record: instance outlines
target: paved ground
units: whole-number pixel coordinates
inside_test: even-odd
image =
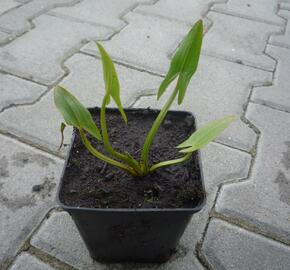
[[[174,270],[217,269],[251,270],[255,269],[270,270],[290,269],[290,46],[290,0],[266,0],[158,0],[0,0],[0,227],[0,269],[26,270],[79,269],[113,270],[146,269]],[[156,102],[156,90],[169,65],[170,57],[189,28],[200,17],[204,18],[206,26],[203,50],[198,73],[189,86],[188,95],[182,108],[193,112],[197,117],[198,125],[225,115],[236,114],[240,119],[216,141],[202,151],[205,181],[208,198],[206,208],[193,218],[181,241],[178,252],[165,265],[105,265],[92,261],[69,216],[58,208],[55,202],[55,194],[66,151],[58,152],[60,116],[56,111],[52,102],[52,88],[59,83],[68,87],[88,106],[98,105],[103,92],[103,88],[100,59],[93,41],[101,40],[116,62],[121,81],[123,102],[126,106],[143,107],[160,107]],[[66,139],[70,137],[67,130]]]

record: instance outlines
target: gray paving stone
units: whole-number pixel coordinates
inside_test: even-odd
[[[188,235],[185,239],[188,246],[195,246],[197,242],[201,239],[211,210],[220,184],[235,180],[245,179],[247,176],[249,171],[251,159],[250,155],[243,152],[226,147],[215,143],[208,144],[208,146],[201,150],[202,166],[203,164],[204,181],[207,197],[206,205],[204,207],[200,212],[194,215],[190,224],[188,231]]]
[[[31,28],[31,23],[28,21],[40,15],[57,6],[61,6],[66,4],[70,4],[76,1],[72,0],[52,0],[48,1],[44,0],[33,0],[26,4],[21,6],[16,9],[11,10],[0,17],[0,26],[1,28],[19,35],[23,33]],[[16,5],[18,4],[14,2]]]
[[[64,75],[64,71],[61,66],[61,62],[65,58],[80,46],[81,42],[85,40],[96,39],[101,38],[111,33],[111,31],[103,27],[92,26],[84,23],[73,22],[69,22],[62,19],[46,15],[42,15],[34,21],[36,27],[28,33],[18,38],[0,49],[0,67],[13,73],[46,84],[51,84],[62,77]]]
[[[290,207],[290,168],[289,164],[290,158],[290,142],[289,138],[290,126],[290,115],[261,105],[250,104],[246,117],[261,131],[261,136],[258,145],[257,154],[251,175],[248,181],[226,185],[222,187],[216,206],[216,211],[247,224],[251,225],[266,233],[274,235],[282,241],[290,243],[290,226],[289,221]]]
[[[0,111],[10,106],[15,105],[34,102],[38,98],[47,90],[47,88],[25,80],[9,75],[5,75],[0,73]]]
[[[274,45],[284,47],[290,49],[290,22],[289,24],[290,16],[290,11],[288,10],[280,10],[279,13],[279,15],[286,19],[287,21],[286,29],[284,34],[276,35],[272,35],[269,40],[269,43]]]
[[[205,37],[203,43],[203,52],[208,55],[220,57],[248,65],[272,71],[275,66],[275,61],[263,53],[267,41],[268,35],[274,32],[278,32],[282,30],[281,27],[276,26],[227,15],[211,12],[206,16],[213,21],[213,25]]]
[[[123,264],[113,264],[109,266],[106,264],[102,264],[92,260],[73,222],[68,214],[64,212],[59,212],[51,215],[51,217],[44,223],[35,236],[31,239],[31,244],[41,250],[79,269],[97,270],[104,270],[111,269],[117,270],[134,269],[147,270],[152,269],[152,265],[149,266],[133,264],[129,265]],[[179,270],[195,269],[199,270],[203,269],[193,254],[192,249],[188,259],[187,256],[188,248],[181,245],[180,251],[171,258],[169,262],[158,267],[158,269],[170,270],[181,269]]]
[[[202,17],[203,17],[209,8],[209,4],[214,1],[210,0],[197,0],[193,1],[189,0],[178,1],[172,0],[159,0],[153,5],[139,5],[134,11],[151,14],[172,19],[186,22],[191,23],[195,22]]]
[[[130,12],[123,18],[129,23],[121,32],[114,36],[110,40],[102,42],[108,52],[115,60],[151,71],[164,74],[169,64],[169,60],[168,55],[174,51],[180,41],[190,28],[187,24],[179,22],[175,22],[164,19],[144,15]],[[82,50],[94,55],[98,55],[98,52],[94,43],[90,43],[82,48]]]
[[[261,83],[271,79],[271,73],[222,60],[206,56],[202,56],[199,65],[198,70],[189,85],[183,104],[179,106],[175,103],[171,109],[186,110],[193,112],[196,117],[198,126],[202,125],[210,121],[229,115],[234,115],[241,116],[243,113],[242,105],[247,102],[247,99],[251,88],[251,84]],[[253,130],[249,128],[238,118],[219,138],[217,141],[249,151],[255,143],[256,139],[256,135]],[[172,90],[171,88],[157,103],[155,96],[140,98],[135,106],[144,107],[160,108],[168,97]]]
[[[250,19],[277,25],[284,25],[284,20],[276,14],[278,9],[278,5],[277,0],[268,0],[266,4],[263,0],[248,1],[242,0],[231,0],[226,3],[218,3],[214,5],[211,9],[215,11],[221,12],[223,13]]]
[[[290,112],[290,94],[289,90],[290,86],[289,76],[290,64],[290,50],[285,48],[279,48],[274,46],[268,45],[266,52],[277,60],[278,62],[275,73],[274,81],[272,86],[268,87],[261,87],[255,88],[252,97],[253,100],[256,101],[273,106],[273,107],[284,110]]]
[[[151,0],[113,0],[109,1],[105,0],[98,1],[92,0],[85,0],[80,3],[76,5],[69,7],[62,7],[54,9],[50,12],[50,14],[66,16],[91,23],[104,25],[117,29],[119,29],[127,24],[121,19],[123,15],[140,3],[149,3],[153,1]]]
[[[29,254],[24,252],[19,255],[16,260],[13,264],[9,270],[52,270],[55,268],[53,268],[47,264],[41,261],[35,257]]]
[[[53,100],[53,93],[50,92],[34,105],[11,108],[0,114],[0,125],[2,130],[8,131],[31,142],[55,151],[57,150],[60,142],[60,135],[59,128],[60,124],[63,120],[55,107]],[[71,91],[88,107],[93,107],[101,104],[104,91],[102,68],[101,61],[89,56],[77,54],[64,63],[71,72],[60,84],[66,87]],[[154,76],[144,72],[141,72],[118,65],[115,66],[119,75],[121,90],[121,96],[124,106],[129,106],[134,99],[143,91],[154,89],[158,87],[161,81],[160,77]],[[70,139],[70,128],[66,132],[66,142],[69,143]],[[109,105],[113,106],[114,102]]]
[[[15,255],[21,244],[45,215],[49,208],[55,205],[54,199],[57,184],[63,164],[61,160],[54,158],[32,148],[0,135],[0,146],[1,150],[0,159],[0,240],[0,268],[3,263],[10,258]],[[39,191],[33,191],[34,185],[39,185]]]
[[[280,3],[280,9],[282,9],[289,10],[290,12],[290,3],[286,3],[282,2],[284,3]]]
[[[16,2],[12,0],[1,0],[0,11],[0,15],[5,12],[15,7],[19,6],[20,5]]]
[[[202,250],[208,261],[213,268],[217,270],[262,270],[285,270],[289,269],[290,259],[290,248],[281,244],[235,226],[229,224],[217,219],[213,219],[210,223],[203,245]]]

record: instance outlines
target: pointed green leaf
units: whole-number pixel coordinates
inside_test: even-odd
[[[200,128],[196,131],[185,141],[176,147],[179,148],[186,148],[179,151],[182,153],[189,153],[199,149],[203,147],[216,138],[224,129],[228,127],[229,124],[235,120],[235,116],[230,116],[214,121],[211,122],[205,126]]]
[[[125,113],[123,109],[120,97],[120,87],[118,77],[112,60],[101,44],[97,43],[96,43],[102,58],[103,70],[104,79],[106,91],[106,93],[112,97],[116,104],[122,116],[123,120],[127,123],[127,118]]]
[[[197,68],[201,49],[202,42],[203,28],[203,24],[202,20],[198,20],[181,43],[174,56],[173,56],[169,70],[165,78],[161,84],[159,89],[157,98],[159,99],[166,89],[171,82],[178,76],[177,88],[179,89],[178,104],[181,104],[185,95],[186,89],[188,85],[191,78],[195,72]]]
[[[54,101],[56,106],[64,118],[67,125],[73,126],[80,129],[81,128],[85,130],[98,140],[102,140],[101,135],[99,130],[95,124],[90,113],[74,96],[61,86],[56,86],[54,90]],[[63,126],[60,128],[63,129]]]

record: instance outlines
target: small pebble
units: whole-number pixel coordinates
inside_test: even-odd
[[[70,189],[69,192],[70,194],[74,194],[78,192],[74,189]]]
[[[32,191],[34,192],[38,192],[42,190],[43,188],[43,186],[41,185],[35,185],[32,187]]]

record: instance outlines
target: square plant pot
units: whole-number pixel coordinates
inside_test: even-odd
[[[205,202],[205,194],[200,156],[198,150],[193,154],[192,158],[185,163],[163,168],[156,172],[144,177],[135,178],[93,157],[82,144],[78,132],[74,131],[69,152],[65,163],[58,194],[58,200],[61,207],[71,215],[93,259],[103,262],[142,262],[159,263],[167,261],[175,251],[178,243],[193,214],[201,210]],[[108,130],[111,142],[120,151],[127,150],[137,158],[143,143],[150,128],[159,111],[146,109],[125,109],[128,119],[128,127],[123,123],[118,111],[114,109],[107,109]],[[181,111],[170,111],[155,137],[151,150],[152,154],[150,161],[155,162],[161,157],[165,160],[178,153],[174,147],[188,137],[195,129],[195,122],[192,113]],[[99,120],[99,108],[89,109],[95,121]],[[105,151],[99,143],[94,141],[88,136],[93,145],[101,151]]]

